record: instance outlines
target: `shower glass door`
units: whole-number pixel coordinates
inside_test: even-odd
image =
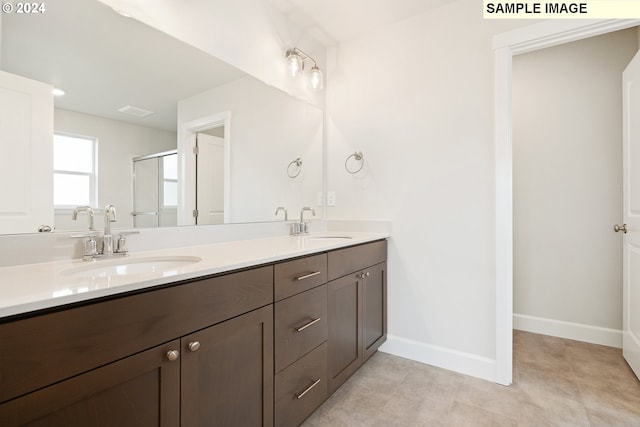
[[[175,226],[177,222],[177,155],[176,150],[133,158],[133,223],[135,228],[149,228],[171,226]]]

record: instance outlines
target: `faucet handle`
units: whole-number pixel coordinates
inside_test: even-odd
[[[91,233],[87,234],[71,235],[70,238],[89,238],[89,240],[85,242],[84,247],[84,260],[89,259],[95,257],[98,253],[97,248],[96,237],[96,233]]]
[[[121,253],[125,254],[129,251],[128,250],[126,246],[126,240],[125,236],[128,235],[136,234],[140,234],[140,232],[138,231],[127,231],[119,233],[119,236],[117,240],[117,248],[115,252],[117,253]]]

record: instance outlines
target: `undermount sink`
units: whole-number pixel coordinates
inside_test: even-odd
[[[330,241],[334,240],[336,241],[352,239],[352,237],[348,236],[310,236],[312,237],[307,237],[307,240],[315,240]]]
[[[89,265],[85,265],[69,269],[62,272],[63,275],[67,275],[79,277],[97,277],[124,276],[138,274],[163,273],[164,276],[177,274],[179,269],[201,261],[201,258],[192,256],[160,256],[158,257],[124,258],[109,260],[97,260]]]

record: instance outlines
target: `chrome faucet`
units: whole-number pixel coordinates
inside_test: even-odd
[[[99,237],[96,233],[89,233],[69,236],[72,238],[90,238],[85,243],[83,260],[88,261],[94,261],[103,257],[124,256],[128,255],[128,251],[125,236],[132,234],[139,234],[139,231],[126,231],[118,232],[119,236],[115,241],[111,233],[111,223],[117,221],[117,216],[115,207],[109,203],[104,209],[104,219],[105,223],[104,234],[102,237],[102,251],[98,252],[96,238]],[[88,209],[91,220],[91,227],[93,230],[93,209],[82,206],[75,209],[72,217],[74,220],[78,212]]]
[[[89,206],[78,206],[73,210],[72,215],[72,220],[77,220],[78,213],[81,212],[87,212],[89,219],[89,230],[94,230],[94,213],[93,209]]]
[[[315,210],[310,207],[302,207],[300,214],[300,222],[292,224],[292,235],[300,235],[304,234],[309,233],[308,223],[304,222],[304,211],[311,211],[312,215],[315,216]]]
[[[284,213],[284,221],[288,221],[288,213],[286,208],[284,207],[277,207],[275,211],[275,215],[277,216],[280,211],[283,211]]]
[[[103,255],[113,255],[114,252],[113,237],[111,234],[111,222],[116,222],[117,220],[115,207],[110,204],[105,207],[104,212],[104,217],[105,225],[103,239]]]

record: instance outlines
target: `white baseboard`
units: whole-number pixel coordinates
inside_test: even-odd
[[[513,313],[513,328],[519,330],[569,339],[619,348],[622,348],[622,340],[623,335],[621,330],[612,329],[588,325],[526,315],[517,314]]]
[[[380,348],[380,351],[460,373],[495,382],[496,368],[494,359],[487,358],[443,347],[435,346],[412,340],[390,335],[388,335],[387,340]]]

